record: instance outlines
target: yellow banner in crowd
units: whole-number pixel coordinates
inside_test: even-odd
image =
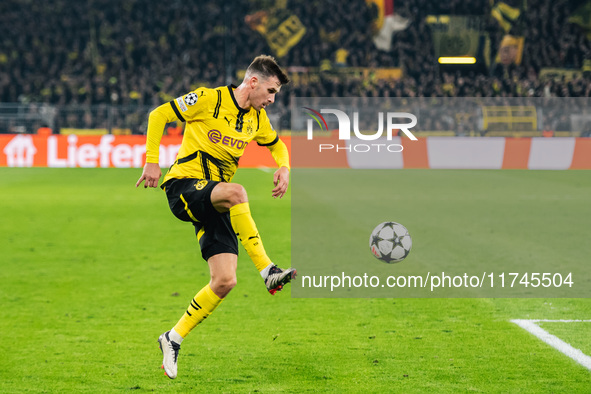
[[[515,1],[511,2],[507,1],[490,0],[491,6],[491,16],[496,19],[505,32],[508,33],[511,29],[514,23],[518,20],[522,10],[526,9],[525,1]],[[508,4],[513,3],[515,4]]]
[[[524,37],[505,35],[500,43],[499,48],[495,60],[496,63],[510,64],[512,63],[520,65],[522,60],[523,51],[524,45]]]
[[[568,19],[568,22],[579,25],[583,29],[587,32],[587,38],[591,37],[591,1],[588,1],[578,7],[571,15]]]
[[[269,46],[277,57],[282,57],[286,55],[292,47],[296,45],[306,33],[306,28],[297,16],[286,9],[277,9],[266,11],[260,11],[250,15],[245,18],[246,23],[253,29],[257,31],[265,37]]]

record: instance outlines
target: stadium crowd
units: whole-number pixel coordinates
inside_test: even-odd
[[[525,37],[521,64],[494,65],[486,72],[472,70],[468,72],[440,69],[434,54],[430,31],[424,17],[434,14],[485,15],[484,28],[489,34],[493,56],[506,33],[491,15],[490,0],[447,1],[427,0],[395,0],[395,12],[411,22],[406,29],[394,34],[390,51],[378,50],[372,40],[376,30],[371,26],[377,15],[377,8],[364,0],[339,1],[269,0],[236,1],[231,3],[205,2],[189,7],[185,1],[95,0],[91,2],[9,0],[0,2],[0,103],[42,102],[55,105],[78,104],[90,105],[105,104],[154,106],[202,85],[213,87],[237,82],[236,71],[245,68],[253,57],[261,53],[273,53],[263,36],[246,23],[247,16],[282,3],[301,20],[307,33],[279,62],[299,74],[292,84],[285,87],[272,111],[281,115],[287,113],[292,96],[425,97],[591,97],[591,77],[579,71],[570,79],[543,79],[538,76],[543,67],[582,69],[585,59],[591,59],[591,44],[584,29],[568,20],[580,2],[573,0],[530,0],[518,20],[514,21],[510,33]],[[400,67],[405,71],[402,79],[372,79],[339,75],[330,71],[344,66],[373,68]],[[305,67],[319,68],[326,71],[307,76]],[[233,64],[234,78],[228,78],[228,69],[222,65]]]

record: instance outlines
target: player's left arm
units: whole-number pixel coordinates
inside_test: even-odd
[[[279,137],[277,133],[272,126],[268,117],[264,109],[259,112],[259,126],[257,129],[257,133],[254,139],[261,146],[267,147],[270,151],[279,168],[274,174],[274,188],[272,192],[273,198],[282,198],[288,189],[290,168],[289,159],[289,153],[285,144]]]
[[[284,142],[278,139],[276,143],[268,147],[273,157],[279,168],[274,174],[274,177],[273,181],[275,186],[272,192],[272,196],[275,198],[282,198],[285,194],[288,188],[289,182],[290,167],[289,164],[289,155],[288,150]]]

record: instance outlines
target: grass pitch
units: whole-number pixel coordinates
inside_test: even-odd
[[[266,293],[262,280],[243,250],[239,258],[238,285],[206,322],[194,330],[181,347],[178,379],[171,381],[163,375],[156,337],[176,323],[193,296],[208,281],[207,264],[201,260],[191,225],[177,221],[169,211],[163,191],[134,189],[141,170],[89,169],[4,169],[0,169],[0,234],[0,301],[2,308],[0,323],[0,392],[110,392],[131,390],[169,392],[213,391],[230,392],[303,392],[322,391],[345,392],[590,392],[591,372],[515,325],[509,319],[591,319],[590,299],[318,299],[290,298],[287,290],[273,297]],[[282,200],[271,199],[271,174],[242,168],[235,179],[247,186],[253,214],[270,256],[281,265],[290,264],[290,195]],[[510,172],[515,179],[564,187],[575,204],[590,196],[589,171],[533,172]],[[588,323],[550,323],[542,327],[589,354],[591,347]],[[400,183],[411,185],[417,174],[443,181],[461,176],[452,171],[399,171]],[[444,208],[461,214],[464,201],[447,194]],[[485,182],[502,176],[497,171],[480,171],[477,176]],[[507,243],[505,255],[522,254],[522,245]],[[439,195],[422,195],[425,206],[437,207]],[[587,228],[578,228],[579,220],[573,220],[573,234],[588,234]],[[499,199],[489,209],[511,206],[511,201]],[[525,220],[516,211],[509,229]],[[418,222],[429,223],[429,215],[417,211]],[[430,244],[428,249],[446,251],[446,244]]]

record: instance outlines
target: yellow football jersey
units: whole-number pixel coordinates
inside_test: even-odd
[[[270,146],[276,144],[279,140],[277,133],[272,127],[264,109],[257,111],[253,108],[246,110],[240,108],[234,96],[233,91],[237,86],[230,85],[213,89],[205,88],[199,88],[164,105],[173,110],[175,117],[186,123],[185,130],[181,146],[175,162],[170,168],[163,181],[165,183],[172,178],[193,178],[208,179],[216,181],[230,182],[237,169],[239,160],[248,144],[254,141],[263,146]]]

